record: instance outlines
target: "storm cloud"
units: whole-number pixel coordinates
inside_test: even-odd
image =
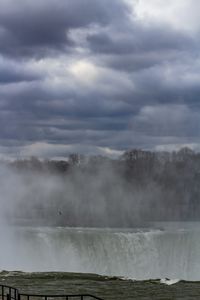
[[[186,144],[196,149],[200,148],[200,73],[200,25],[197,4],[194,0],[169,1],[163,14],[163,1],[105,0],[43,0],[29,1],[0,0],[0,157],[21,157],[33,155],[50,158],[67,156],[71,152],[90,154],[117,155],[127,149],[137,147],[147,149],[169,149]]]

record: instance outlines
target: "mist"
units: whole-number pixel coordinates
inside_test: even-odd
[[[100,227],[129,227],[137,224],[141,222],[144,215],[149,211],[153,201],[153,195],[159,191],[152,184],[148,184],[145,190],[137,189],[133,189],[127,181],[109,164],[105,163],[94,170],[83,170],[78,169],[72,170],[66,175],[56,174],[52,174],[48,172],[38,172],[27,170],[16,171],[12,168],[4,166],[0,168],[0,184],[1,196],[0,201],[1,209],[0,213],[1,219],[8,224],[29,225],[77,226]]]
[[[111,160],[104,158],[81,162],[77,161],[69,162],[43,162],[36,159],[0,164],[0,188],[1,192],[0,201],[0,220],[10,224],[26,225],[69,226],[74,227],[78,226],[93,227],[132,227],[145,225],[146,222],[157,221],[174,221],[197,220],[199,207],[197,199],[198,195],[198,154],[179,152],[174,158],[170,155],[163,161],[162,153],[157,154],[145,151],[135,151],[139,154],[143,153],[142,157],[133,158],[125,152],[123,159]],[[60,167],[55,170],[55,166]]]

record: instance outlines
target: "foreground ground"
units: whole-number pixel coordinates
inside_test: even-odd
[[[171,285],[167,285],[160,282],[160,280],[150,280],[142,281],[124,280],[113,277],[110,278],[91,274],[69,273],[54,272],[52,273],[33,273],[11,272],[2,271],[0,274],[0,284],[10,285],[19,288],[20,292],[58,294],[89,293],[100,297],[106,300],[118,300],[127,299],[125,300],[136,299],[145,300],[150,299],[154,300],[158,299],[163,300],[175,300],[184,299],[191,300],[193,299],[200,300],[200,282],[193,282],[181,281]]]

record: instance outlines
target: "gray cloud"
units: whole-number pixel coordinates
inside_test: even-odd
[[[33,56],[40,57],[49,54],[53,54],[55,50],[62,51],[66,51],[66,47],[73,47],[73,43],[68,37],[68,33],[70,29],[88,26],[91,24],[100,24],[105,25],[117,18],[121,15],[125,14],[126,6],[118,0],[111,4],[107,1],[103,0],[100,2],[96,0],[87,0],[83,1],[77,0],[72,1],[66,0],[60,0],[59,2],[55,0],[28,1],[22,0],[20,3],[13,0],[1,0],[0,21],[0,51],[6,55],[29,56]]]
[[[195,111],[189,108],[185,105],[177,105],[171,104],[165,105],[147,106],[143,107],[137,116],[133,120],[132,126],[140,132],[144,132],[153,136],[163,136],[161,137],[171,136],[179,138],[180,137],[195,137],[200,138],[200,111]]]
[[[23,81],[26,82],[39,80],[42,78],[41,74],[38,73],[23,65],[22,63],[20,64],[17,63],[12,61],[6,60],[0,58],[0,84],[5,84],[23,82]]]
[[[200,63],[199,54],[199,34],[197,30],[192,33],[160,22],[147,22],[139,20],[131,11],[130,7],[123,0],[73,0],[53,0],[29,1],[0,0],[0,152],[5,154],[11,146],[10,155],[14,157],[14,152],[26,155],[33,153],[56,156],[62,156],[69,151],[86,153],[87,151],[97,153],[112,153],[134,147],[153,149],[173,144],[200,144],[199,104],[200,87],[199,72]]]
[[[161,28],[152,26],[151,28],[141,25],[143,24],[138,25],[137,23],[131,23],[127,26],[128,24],[117,31],[116,28],[111,27],[109,31],[102,32],[88,35],[87,39],[91,48],[95,53],[118,54],[134,54],[144,52],[146,53],[154,51],[163,51],[165,52],[171,50],[186,50],[191,48],[191,42],[194,47],[195,42],[192,38],[183,33],[179,31],[173,31],[172,29],[165,27]]]

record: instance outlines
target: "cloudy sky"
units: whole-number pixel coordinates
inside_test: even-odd
[[[179,148],[183,145],[188,145],[196,150],[200,150],[200,0],[46,0],[0,0],[0,157],[25,157],[35,155],[48,158],[63,157],[72,152],[90,154],[117,155],[126,149],[137,148],[158,150]]]

